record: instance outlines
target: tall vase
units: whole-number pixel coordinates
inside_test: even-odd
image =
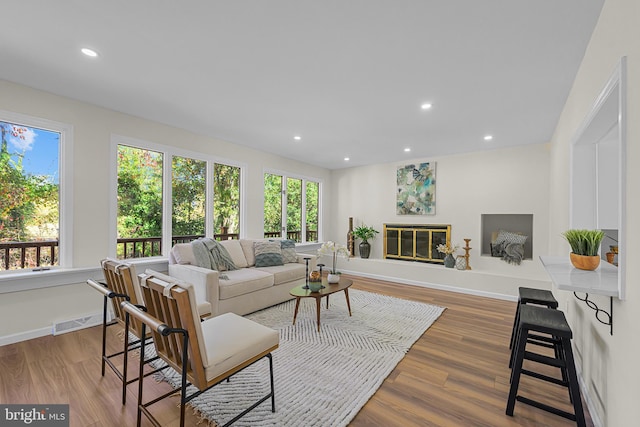
[[[370,252],[371,247],[369,243],[365,241],[364,241],[359,244],[359,251],[361,258],[369,258]]]
[[[353,233],[353,217],[349,217],[349,230],[347,236],[347,244],[349,253],[349,257],[354,257],[355,255],[355,244],[354,246],[355,239]]]
[[[447,268],[453,268],[455,265],[455,259],[452,254],[447,254],[444,259],[444,266]]]

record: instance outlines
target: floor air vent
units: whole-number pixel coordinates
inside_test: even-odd
[[[69,320],[56,323],[53,324],[52,333],[53,335],[57,335],[82,329],[102,324],[102,313],[97,313],[90,316]],[[111,313],[109,313],[108,319],[111,319]]]

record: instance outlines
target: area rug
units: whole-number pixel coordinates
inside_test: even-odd
[[[236,422],[233,426],[274,426],[283,427],[316,426],[321,427],[346,426],[376,391],[416,340],[438,319],[445,308],[357,290],[349,290],[352,318],[348,313],[343,292],[331,295],[329,310],[323,298],[321,316],[321,331],[317,332],[315,300],[311,298],[302,298],[296,325],[292,325],[295,299],[246,316],[252,320],[280,331],[280,347],[273,352],[276,412],[270,412],[270,401],[265,402]],[[202,417],[222,425],[269,392],[268,360],[264,359],[194,399],[191,404]],[[179,376],[172,370],[162,378],[176,387],[179,383]]]

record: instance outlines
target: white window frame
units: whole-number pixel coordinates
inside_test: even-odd
[[[323,183],[322,179],[273,169],[263,169],[263,206],[262,223],[264,224],[264,175],[269,174],[281,176],[283,181],[282,185],[281,204],[281,232],[284,239],[287,235],[286,218],[287,220],[287,178],[302,179],[302,203],[301,224],[302,232],[301,241],[298,245],[321,242],[322,240],[322,215],[323,193]],[[318,219],[317,242],[307,242],[306,237],[306,182],[313,182],[318,183]],[[264,234],[264,225],[263,227]]]
[[[245,218],[245,206],[246,194],[245,190],[246,164],[227,159],[192,151],[116,134],[111,134],[109,192],[110,198],[109,221],[109,255],[115,258],[117,250],[117,145],[125,145],[134,148],[158,152],[163,155],[163,205],[162,210],[163,214],[162,223],[162,255],[153,257],[129,258],[127,262],[140,263],[167,258],[171,248],[172,238],[172,171],[173,157],[175,156],[207,162],[206,171],[205,208],[205,237],[214,237],[213,224],[211,220],[213,213],[213,191],[214,163],[223,164],[240,168],[240,226],[241,238],[246,229]]]
[[[50,270],[68,269],[73,267],[73,190],[73,125],[9,111],[0,110],[0,121],[22,126],[60,133],[59,148],[59,220],[58,265],[49,267]],[[41,273],[42,269],[20,269],[0,272],[0,278],[28,273]]]

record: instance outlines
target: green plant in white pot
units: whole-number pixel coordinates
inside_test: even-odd
[[[572,263],[576,268],[584,270],[594,270],[599,266],[600,258],[598,254],[601,242],[606,233],[600,230],[572,229],[566,231],[562,235],[570,245],[572,250],[570,257]]]
[[[353,231],[353,236],[362,240],[362,241],[359,245],[359,251],[361,258],[368,258],[370,254],[370,245],[368,240],[373,239],[379,232],[372,227],[364,225],[356,227]]]

